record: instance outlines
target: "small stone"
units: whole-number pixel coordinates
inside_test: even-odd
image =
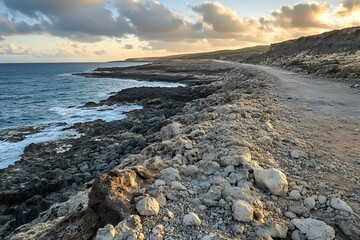
[[[305,235],[308,240],[330,240],[335,238],[335,230],[330,226],[325,223],[325,222],[309,218],[305,219],[295,219],[290,222],[296,227],[296,228],[300,230],[301,233]]]
[[[99,228],[96,235],[95,240],[112,240],[114,237],[116,232],[114,226],[110,224],[108,224],[103,228]]]
[[[289,198],[293,200],[297,200],[301,199],[301,193],[297,190],[292,190],[289,194]]]
[[[186,187],[179,182],[177,181],[173,181],[171,184],[171,189],[178,191],[186,191],[187,189]]]
[[[269,168],[271,169],[255,169],[254,172],[255,181],[258,186],[261,187],[268,189],[272,194],[277,195],[284,195],[288,190],[288,184],[287,179],[285,174],[278,170],[274,168]]]
[[[162,207],[166,206],[167,202],[166,198],[163,194],[159,194],[155,199],[156,199],[161,207]]]
[[[308,157],[306,153],[300,150],[296,149],[294,149],[290,154],[292,158],[297,159],[302,158],[306,158]]]
[[[197,214],[196,214],[192,212],[190,212],[190,213],[184,216],[183,219],[183,224],[187,226],[189,226],[193,225],[197,226],[201,225],[201,221]]]
[[[290,211],[287,211],[285,214],[286,217],[290,219],[295,219],[297,217],[296,214]]]
[[[173,168],[169,167],[171,168],[168,168],[164,169],[160,172],[162,177],[165,181],[172,181],[179,180],[181,179],[179,173],[179,171],[177,169]]]
[[[319,204],[326,204],[327,200],[326,196],[320,195],[318,198]]]
[[[219,186],[212,186],[204,196],[203,201],[205,205],[210,206],[217,206],[218,204],[218,202],[217,201],[221,199],[221,187]]]
[[[184,172],[185,175],[190,176],[195,176],[198,172],[199,171],[197,166],[195,165],[188,165],[186,168],[186,170]]]
[[[220,169],[220,164],[214,161],[207,161],[203,160],[198,163],[201,169],[205,175],[210,175],[216,172]]]
[[[162,179],[157,179],[154,184],[156,186],[164,186],[166,184],[165,181],[161,180]]]
[[[200,239],[202,240],[212,240],[211,236],[205,236]]]
[[[315,198],[313,197],[307,197],[304,201],[304,206],[309,209],[311,209],[315,208],[316,202],[315,203]]]
[[[291,240],[302,240],[301,233],[300,231],[296,229],[296,230],[292,232],[291,236]]]
[[[253,220],[254,210],[253,212],[253,207],[247,202],[243,200],[237,200],[233,203],[232,210],[233,216],[236,220],[245,222],[249,222]]]
[[[335,198],[332,198],[330,203],[332,208],[339,210],[339,211],[343,211],[353,213],[353,211],[350,206],[339,198],[333,197]]]
[[[160,210],[160,206],[158,202],[155,198],[148,196],[146,196],[136,204],[136,209],[141,215],[145,216],[149,216],[156,215],[158,214]]]
[[[143,233],[142,230],[143,227],[141,223],[141,218],[137,215],[131,215],[122,221],[115,227],[116,233],[115,239],[127,239],[140,240],[144,240],[145,238]]]
[[[167,210],[167,216],[171,219],[173,219],[175,216],[173,212],[169,210]]]

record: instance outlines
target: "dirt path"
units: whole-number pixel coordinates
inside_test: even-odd
[[[280,80],[279,85],[285,95],[292,99],[291,103],[299,105],[304,108],[318,113],[322,115],[332,116],[344,118],[344,117],[351,118],[360,118],[360,95],[358,91],[350,88],[345,84],[318,78],[319,77],[298,74],[293,72],[274,67],[239,63],[231,63],[243,68],[259,71],[262,74],[267,74]],[[222,61],[229,64],[231,62]]]
[[[314,192],[318,194],[333,195],[339,196],[346,200],[357,214],[360,214],[360,92],[351,88],[346,84],[313,76],[302,75],[275,67],[236,63],[222,62],[226,64],[232,64],[251,72],[256,75],[264,76],[270,79],[274,79],[276,83],[274,90],[277,94],[284,120],[276,125],[277,130],[286,138],[292,141],[288,148],[298,148],[307,153],[308,157],[304,159],[292,159],[289,152],[279,152],[277,159],[284,170],[292,179],[305,181],[311,185]],[[327,219],[326,213],[317,212],[317,217],[321,219]]]

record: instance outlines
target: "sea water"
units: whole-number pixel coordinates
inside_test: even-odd
[[[145,86],[150,87],[176,87],[181,85],[176,83],[153,82],[139,81],[128,79],[98,78],[88,78],[72,75],[76,73],[89,72],[99,67],[125,67],[146,64],[142,63],[116,62],[118,63],[45,63],[23,64],[0,64],[0,131],[27,126],[44,126],[40,132],[28,135],[24,140],[18,142],[0,141],[0,168],[4,168],[20,159],[24,149],[28,144],[49,141],[65,137],[77,137],[78,135],[74,130],[63,130],[79,122],[93,121],[99,119],[106,121],[120,120],[126,117],[125,113],[132,110],[141,108],[141,106],[129,103],[125,105],[88,108],[79,107],[90,101],[99,101],[107,98],[112,93],[128,88]],[[58,123],[66,124],[60,127]]]

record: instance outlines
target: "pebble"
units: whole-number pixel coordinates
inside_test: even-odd
[[[322,204],[326,204],[327,200],[326,196],[322,195],[321,194],[318,198],[319,203]]]
[[[249,222],[253,220],[254,214],[253,207],[247,202],[243,200],[238,200],[234,202],[232,207],[233,217],[237,220],[243,222]]]
[[[301,193],[297,190],[292,190],[289,194],[289,198],[293,200],[297,200],[301,199]]]
[[[304,206],[309,209],[311,209],[315,208],[316,202],[315,203],[315,198],[313,197],[307,197],[304,201]]]
[[[352,213],[353,211],[351,207],[349,205],[339,198],[333,197],[335,198],[332,198],[330,203],[332,208],[336,209],[340,211],[343,211]]]
[[[189,226],[193,225],[197,226],[201,225],[201,221],[197,214],[196,214],[192,212],[190,212],[190,213],[184,216],[183,219],[183,224],[187,226]]]
[[[149,216],[156,215],[158,214],[160,210],[160,206],[158,202],[155,198],[148,196],[146,196],[136,204],[136,209],[141,215],[145,216]]]
[[[171,184],[171,189],[178,191],[186,191],[187,189],[186,187],[179,182],[177,181],[173,181]]]

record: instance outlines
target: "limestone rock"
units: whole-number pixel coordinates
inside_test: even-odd
[[[221,198],[221,187],[219,186],[212,186],[204,196],[203,201],[206,206],[217,206],[218,204],[218,202]]]
[[[319,203],[321,204],[325,204],[327,201],[327,200],[326,196],[320,195],[318,198]]]
[[[293,149],[295,150],[292,150],[290,154],[292,158],[297,159],[302,158],[306,158],[308,157],[306,153],[300,150],[296,149]]]
[[[220,169],[220,164],[214,161],[209,161],[203,160],[199,162],[198,165],[205,175],[210,175],[214,173]]]
[[[233,203],[232,210],[233,216],[236,220],[244,222],[249,222],[253,220],[253,207],[247,202],[243,200],[238,200]]]
[[[278,170],[274,168],[269,168],[271,169],[255,169],[254,171],[254,175],[256,183],[259,187],[262,187],[268,189],[272,194],[277,195],[284,195],[288,190],[288,184],[287,179],[285,174]]]
[[[164,169],[160,172],[162,177],[165,181],[172,181],[179,180],[181,179],[179,173],[180,172],[176,169],[171,167]]]
[[[335,231],[332,227],[327,225],[325,222],[309,218],[305,219],[295,219],[290,222],[296,227],[296,228],[300,230],[300,232],[306,236],[308,240],[330,240],[335,238]]]
[[[145,238],[143,232],[142,234],[142,229],[141,218],[137,215],[131,215],[121,222],[115,227],[116,233],[114,240],[125,240],[129,239],[138,240],[144,240]]]
[[[251,153],[249,148],[245,147],[242,147],[239,151],[237,155],[235,155],[225,156],[220,159],[222,165],[227,166],[237,166],[241,164],[243,164],[247,162],[250,162],[252,157],[251,158]]]
[[[292,190],[289,194],[289,198],[293,200],[297,200],[301,199],[301,193],[297,190]]]
[[[284,224],[277,224],[271,223],[271,224],[258,227],[256,230],[256,234],[264,239],[268,239],[277,238],[284,239],[287,237],[288,227]]]
[[[146,196],[136,204],[136,209],[141,215],[145,216],[149,216],[156,215],[158,214],[160,210],[160,206],[158,202],[155,198],[148,196]]]
[[[186,191],[187,189],[186,187],[179,182],[177,181],[173,181],[171,184],[171,189],[178,191]]]
[[[201,225],[201,221],[197,214],[196,214],[192,212],[190,212],[190,213],[184,216],[183,219],[183,224],[189,226],[193,225],[197,226]]]
[[[307,197],[304,201],[304,206],[309,209],[311,209],[315,208],[316,202],[315,203],[315,198],[313,197]]]
[[[110,223],[103,228],[98,229],[98,231],[96,235],[95,240],[112,240],[115,236],[115,232],[116,234],[115,228]]]
[[[343,211],[352,213],[353,211],[349,205],[339,198],[333,197],[335,198],[332,198],[330,203],[332,208],[339,210],[339,211]]]
[[[229,197],[230,197],[235,200],[237,200],[239,199],[247,201],[249,203],[253,204],[256,200],[260,200],[261,198],[261,196],[257,193],[255,191],[251,191],[248,187],[234,187],[226,186],[228,187],[224,187],[222,191],[222,197],[225,199]]]

